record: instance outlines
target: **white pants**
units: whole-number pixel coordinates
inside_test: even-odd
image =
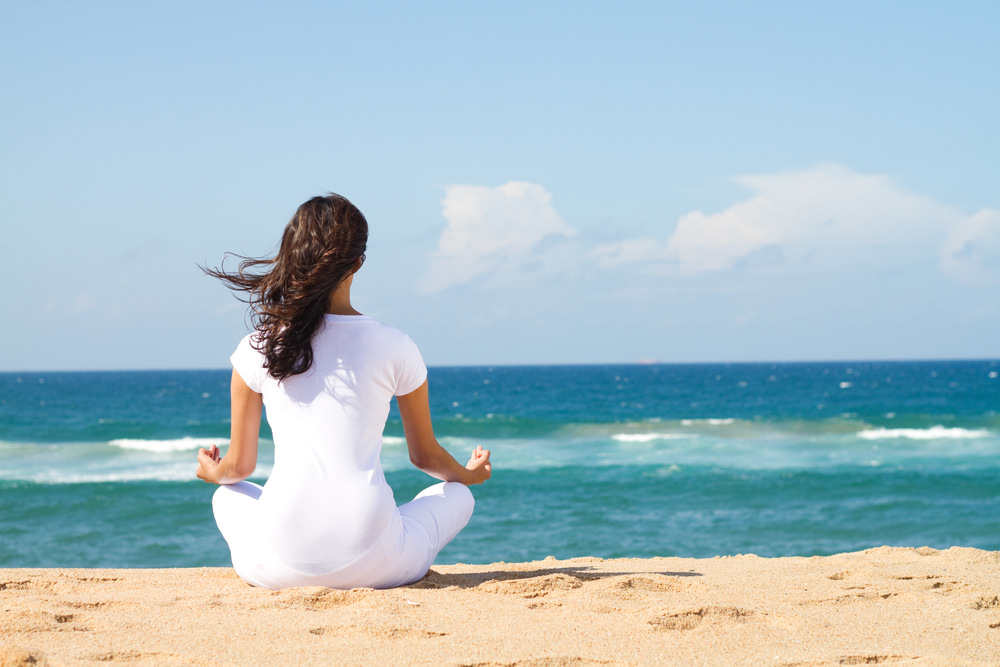
[[[238,575],[251,585],[272,589],[300,586],[321,586],[340,589],[349,589],[359,587],[390,588],[415,582],[425,575],[439,552],[465,527],[471,517],[474,506],[473,496],[465,485],[453,481],[436,484],[419,493],[411,502],[401,505],[386,530],[361,558],[335,571],[319,575],[300,572],[278,559],[269,545],[258,539],[255,522],[258,515],[256,504],[263,488],[251,482],[243,481],[232,485],[220,486],[213,496],[213,509],[217,524],[231,551],[233,565]]]

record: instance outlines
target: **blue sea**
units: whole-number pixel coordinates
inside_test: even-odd
[[[954,544],[1000,551],[1000,361],[919,361],[897,362],[469,367],[430,369],[432,411],[439,440],[462,461],[479,444],[492,450],[494,479],[474,489],[478,508],[469,524],[437,561],[482,563],[590,555],[602,557],[709,556],[744,553],[772,556],[831,554],[882,545],[948,547]],[[227,548],[216,529],[210,508],[211,486],[194,478],[196,448],[227,441],[229,371],[184,371],[0,373],[0,567],[164,567],[229,565]],[[411,467],[395,411],[384,432],[383,466],[400,503],[434,481]],[[274,454],[266,426],[256,480],[266,479]]]

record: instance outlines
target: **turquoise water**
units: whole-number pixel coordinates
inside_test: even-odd
[[[493,450],[494,480],[474,489],[478,508],[468,528],[440,555],[439,562],[489,562],[577,556],[708,556],[748,552],[766,556],[827,554],[881,545],[949,547],[956,544],[1000,551],[1000,361],[899,362],[443,368],[430,369],[432,407],[438,439],[461,459],[478,443]],[[0,567],[154,567],[228,564],[228,552],[213,523],[210,506],[212,487],[193,478],[195,449],[213,442],[224,443],[228,433],[228,371],[0,373]],[[398,501],[406,501],[432,480],[410,467],[395,412],[386,428],[383,464]],[[274,452],[265,427],[258,480],[266,479]]]

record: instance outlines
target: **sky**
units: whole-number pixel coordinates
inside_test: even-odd
[[[365,214],[371,227],[367,261],[353,284],[355,307],[410,334],[431,366],[461,365],[977,358],[1000,358],[1000,11],[1000,2],[910,0],[870,2],[225,2],[67,2],[8,0],[0,4],[0,318],[0,371],[221,368],[250,324],[244,305],[198,265],[218,266],[226,252],[266,257],[300,202],[331,191],[349,197]]]

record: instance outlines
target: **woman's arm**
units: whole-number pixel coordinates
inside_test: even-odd
[[[411,462],[418,468],[432,476],[445,481],[454,481],[469,485],[482,483],[491,477],[490,452],[479,447],[474,450],[468,464],[464,467],[450,455],[437,441],[434,435],[429,407],[428,384],[426,380],[419,388],[408,394],[396,397],[403,425]]]
[[[225,457],[221,458],[218,447],[214,444],[210,449],[199,449],[197,476],[205,481],[217,484],[230,484],[243,480],[252,474],[256,467],[257,460],[260,423],[262,412],[262,396],[250,389],[236,371],[232,372],[231,389],[231,441]]]

